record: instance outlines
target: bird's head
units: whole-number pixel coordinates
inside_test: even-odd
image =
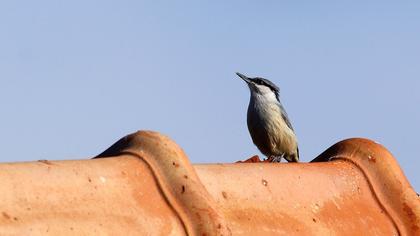
[[[263,96],[267,96],[274,95],[277,99],[278,101],[279,93],[279,87],[278,87],[273,83],[267,79],[261,78],[260,77],[250,78],[242,74],[237,72],[236,74],[243,80],[246,82],[251,92],[251,94],[258,94]]]

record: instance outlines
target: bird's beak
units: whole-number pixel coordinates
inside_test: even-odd
[[[251,82],[250,78],[249,78],[246,76],[238,72],[235,73],[248,84],[252,83]]]

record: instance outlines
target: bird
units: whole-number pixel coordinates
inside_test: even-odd
[[[250,78],[238,72],[236,74],[248,85],[250,92],[250,99],[247,112],[247,124],[249,132],[253,142],[261,152],[266,156],[269,162],[281,162],[281,158],[283,158],[289,162],[299,162],[299,151],[297,138],[294,130],[286,112],[280,100],[280,89],[274,83],[267,79],[259,77]]]

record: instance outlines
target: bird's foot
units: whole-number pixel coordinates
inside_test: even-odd
[[[282,158],[282,156],[271,156],[269,157],[268,157],[266,161],[269,162],[280,163]]]

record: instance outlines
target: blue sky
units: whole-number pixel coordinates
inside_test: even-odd
[[[302,161],[309,161],[336,142],[349,137],[366,137],[382,143],[394,154],[414,188],[420,189],[419,156],[420,104],[420,3],[416,1],[393,2],[389,1],[301,1],[147,1],[1,1],[0,6],[0,96],[1,119],[0,126],[1,162],[47,159],[77,159],[91,157],[101,152],[121,137],[140,129],[156,130],[167,134],[182,146],[193,162],[231,162],[247,158],[259,152],[251,142],[246,125],[246,111],[249,99],[248,87],[234,74],[238,71],[250,76],[262,76],[275,82],[281,89],[281,97],[298,135]]]

